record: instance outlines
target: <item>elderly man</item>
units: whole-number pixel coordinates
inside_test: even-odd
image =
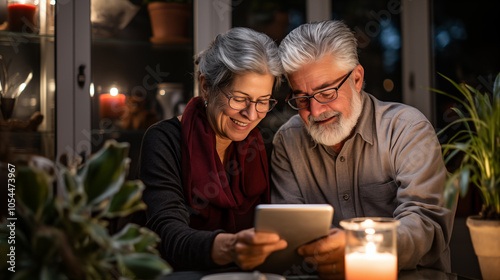
[[[397,232],[399,269],[412,269],[419,266],[436,268],[445,271],[450,271],[449,241],[451,236],[454,212],[444,208],[442,192],[445,181],[446,172],[441,155],[440,145],[430,122],[416,109],[403,104],[383,102],[363,91],[364,71],[358,60],[356,39],[350,29],[339,20],[305,24],[292,31],[280,44],[280,53],[287,77],[292,90],[287,100],[290,106],[299,112],[279,129],[273,141],[274,148],[271,161],[273,189],[271,199],[273,203],[329,203],[335,208],[332,230],[329,236],[319,241],[300,247],[299,252],[309,264],[305,269],[313,267],[322,278],[335,279],[344,277],[344,258],[345,236],[344,231],[338,227],[341,220],[357,217],[392,217],[400,222]]]

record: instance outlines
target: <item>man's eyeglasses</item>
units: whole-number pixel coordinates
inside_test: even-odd
[[[353,71],[352,69],[340,83],[337,87],[328,88],[308,96],[307,95],[295,97],[287,99],[288,104],[295,110],[299,110],[307,108],[310,106],[310,99],[313,98],[318,102],[322,104],[325,104],[335,100],[338,96],[338,90],[344,83],[348,78]],[[292,93],[289,95],[292,96]]]
[[[266,113],[270,111],[274,108],[278,101],[274,99],[259,99],[256,101],[251,101],[249,98],[241,96],[229,95],[222,90],[218,89],[228,98],[228,105],[233,109],[239,111],[246,109],[251,103],[255,103],[255,107],[257,112],[262,113]]]

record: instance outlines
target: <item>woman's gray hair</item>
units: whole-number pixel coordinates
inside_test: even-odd
[[[279,52],[284,70],[288,74],[295,72],[301,67],[309,63],[316,62],[326,55],[331,55],[348,69],[352,69],[359,64],[357,49],[357,41],[352,31],[342,21],[321,21],[323,22],[308,23],[300,26],[293,30],[284,38],[279,47]]]
[[[195,58],[195,62],[198,66],[198,74],[203,74],[208,84],[210,92],[218,91],[218,89],[231,85],[236,75],[252,72],[260,74],[270,74],[275,76],[275,88],[279,87],[281,83],[281,77],[283,73],[283,69],[279,58],[277,45],[273,40],[263,33],[258,32],[248,28],[240,27],[231,28],[228,32],[219,35],[215,38],[207,49],[198,54]]]

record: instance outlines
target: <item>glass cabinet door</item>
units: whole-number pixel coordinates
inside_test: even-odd
[[[92,33],[91,48],[92,82],[90,91],[91,103],[92,152],[96,151],[109,139],[114,139],[120,142],[128,142],[130,146],[129,157],[132,159],[128,177],[136,177],[138,160],[142,138],[146,129],[155,122],[181,114],[187,101],[193,96],[193,9],[191,3],[157,3],[146,5],[140,0],[115,1],[101,0],[91,0],[91,15]],[[156,17],[160,18],[159,26],[154,25]],[[159,30],[168,27],[174,30]]]
[[[55,86],[54,47],[55,43],[54,30],[54,19],[55,1],[41,0],[37,1],[0,1],[0,87],[1,99],[0,108],[1,112],[0,123],[0,163],[10,162],[21,155],[40,155],[54,160],[56,154],[55,147]]]

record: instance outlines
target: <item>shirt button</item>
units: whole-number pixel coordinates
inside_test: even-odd
[[[341,162],[345,162],[345,157],[343,156],[341,156],[340,159]]]
[[[348,194],[344,194],[343,197],[343,199],[347,201],[348,199],[349,201],[350,195]]]

